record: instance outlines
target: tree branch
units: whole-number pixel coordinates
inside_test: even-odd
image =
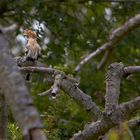
[[[120,104],[122,105],[117,106],[118,102],[119,90],[120,86],[120,80],[123,75],[124,77],[124,69],[122,64],[117,63],[111,65],[108,74],[110,76],[109,80],[107,77],[107,88],[111,88],[105,93],[111,96],[111,92],[115,97],[113,100],[112,97],[106,97],[106,100],[108,100],[108,103],[111,103],[111,107],[115,103],[116,106],[117,107],[112,110],[110,108],[107,103],[106,106],[106,111],[110,110],[111,111],[109,114],[105,112],[102,117],[102,118],[95,122],[93,122],[85,127],[84,130],[81,131],[73,136],[71,140],[87,140],[91,139],[93,140],[97,140],[100,135],[104,135],[109,129],[115,126],[120,124],[122,122],[129,119],[134,111],[138,110],[140,107],[140,96],[133,99],[132,100],[125,103]],[[133,68],[133,72],[138,72],[138,71],[136,66],[134,70]],[[111,91],[112,86],[114,91]],[[132,73],[132,68],[131,71]],[[113,84],[112,82],[113,80]],[[109,87],[110,85],[111,87]]]
[[[100,70],[105,66],[112,53],[112,51],[114,50],[110,49],[106,51],[103,57],[100,62],[97,66],[97,69]]]
[[[1,27],[0,25],[0,31],[3,33],[7,33],[12,32],[16,30],[17,26],[16,24],[13,24],[7,27]]]
[[[74,136],[70,139],[73,140],[87,140],[91,139],[93,140],[97,140],[99,136],[104,134],[111,128],[118,125],[122,122],[128,119],[129,119],[132,114],[132,112],[133,112],[139,109],[140,107],[140,97],[136,97],[136,98],[130,101],[123,104],[122,104],[112,112],[110,116],[103,116],[102,119],[99,120],[95,122],[93,122],[84,128],[84,130],[83,130],[78,133],[74,134]]]
[[[123,39],[128,33],[136,28],[140,25],[140,14],[136,15],[135,17],[133,17],[124,23],[125,24],[120,27],[114,30],[109,37],[108,43],[107,41],[104,45],[100,46],[102,47],[97,48],[97,50],[93,52],[86,57],[76,66],[75,71],[75,72],[79,72],[80,70],[83,66],[85,64],[89,61],[94,57],[103,52],[106,50],[107,50],[113,47]]]
[[[120,84],[122,75],[123,67],[124,67],[122,63],[113,63],[115,64],[111,64],[108,69],[108,71],[106,75],[106,93],[105,100],[106,98],[105,107],[105,112],[112,112],[112,110],[118,106],[118,103],[120,91]]]
[[[77,87],[77,81],[74,79],[70,78],[67,76],[62,72],[51,68],[39,67],[20,67],[19,69],[23,72],[39,72],[43,73],[42,72],[50,76],[51,76],[51,81],[54,81],[54,76],[52,76],[56,74],[56,73],[61,75],[61,79],[60,86],[65,92],[79,104],[89,113],[93,115],[95,118],[93,119],[96,119],[100,117],[102,113],[101,112],[98,106],[92,101],[91,97],[86,94]],[[45,92],[40,95],[45,94],[46,94]],[[50,90],[49,90],[50,93],[52,91]],[[48,90],[47,93],[48,94]]]
[[[126,77],[131,74],[133,73],[137,73],[140,72],[140,66],[127,66],[129,67],[124,67],[124,76]]]
[[[140,118],[136,119],[133,119],[128,121],[128,125],[131,129],[137,127],[139,127],[140,125]]]

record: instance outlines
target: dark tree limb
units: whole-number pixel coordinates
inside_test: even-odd
[[[35,130],[37,129],[40,134],[41,135],[44,137],[46,137],[45,136],[42,130],[41,131],[42,125],[40,121],[39,115],[36,109],[34,108],[32,100],[28,93],[24,80],[21,75],[16,64],[16,63],[12,57],[8,53],[7,43],[4,37],[3,38],[3,34],[0,34],[0,48],[1,52],[0,59],[0,81],[2,81],[2,84],[1,82],[0,87],[4,96],[5,96],[6,100],[10,107],[12,111],[14,117],[22,131],[23,136],[31,136],[30,139],[35,140],[37,139],[32,139],[34,136],[34,128]],[[46,138],[42,138],[44,139],[39,139],[41,140],[45,140]]]
[[[110,49],[114,47],[115,47],[115,45],[121,41],[127,34],[136,28],[140,26],[140,14],[136,15],[135,17],[133,17],[124,23],[125,24],[120,27],[114,30],[109,37],[109,40],[104,44],[100,47],[98,48],[93,52],[86,57],[76,66],[75,71],[75,72],[79,72],[83,66],[84,65],[91,60],[91,59],[105,51]]]

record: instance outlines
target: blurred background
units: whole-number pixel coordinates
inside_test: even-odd
[[[57,0],[0,0],[0,26],[3,27],[16,26],[15,30],[5,35],[7,40],[9,43],[9,48],[14,58],[15,57],[24,55],[24,48],[26,41],[22,35],[23,29],[31,29],[37,32],[38,38],[38,42],[43,50],[40,62],[44,63],[48,67],[56,68],[63,71],[70,76],[75,75],[74,70],[81,60],[89,54],[108,41],[109,36],[112,31],[125,23],[130,18],[140,13],[140,2],[131,1],[117,2],[100,2],[71,0],[60,2]],[[73,134],[82,129],[86,123],[90,122],[92,119],[87,113],[66,94],[61,91],[61,92],[54,101],[46,97],[40,97],[36,95],[50,88],[51,85],[47,83],[43,74],[32,74],[31,79],[30,91],[35,105],[39,112],[43,122],[46,134],[50,140],[67,140],[71,138]],[[114,62],[122,62],[126,65],[140,65],[140,28],[137,29],[128,34],[120,43],[115,46],[105,66],[101,70],[97,70],[97,66],[100,62],[104,54],[101,54],[87,63],[76,76],[80,81],[79,87],[87,94],[91,96],[94,101],[99,105],[101,109],[104,109],[105,81],[105,76],[108,65]],[[122,80],[121,87],[120,102],[127,101],[135,97],[140,95],[140,75],[136,74],[131,80]],[[15,123],[9,110],[9,121],[8,125],[9,131],[9,139],[14,140],[20,140],[21,136],[19,128]],[[136,140],[140,140],[140,128],[134,128],[133,133]],[[140,117],[140,113],[136,112],[133,116],[136,117]]]

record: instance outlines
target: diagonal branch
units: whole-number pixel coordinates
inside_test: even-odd
[[[61,78],[60,87],[73,99],[85,109],[83,110],[85,110],[92,115],[93,115],[94,119],[96,119],[100,117],[102,113],[101,112],[99,108],[96,104],[96,103],[92,101],[91,97],[86,94],[81,90],[77,87],[77,81],[74,79],[70,78],[67,76],[62,72],[51,68],[39,67],[20,67],[19,69],[23,72],[39,72],[43,73],[42,72],[52,77],[51,81],[54,81],[54,76],[52,76],[56,74],[56,73],[61,75]],[[42,93],[45,94],[45,93],[46,92]],[[50,93],[50,90],[49,91]],[[47,93],[48,95],[48,92]]]
[[[1,27],[0,25],[0,30],[2,33],[6,33],[13,32],[16,30],[17,26],[16,24],[13,24],[7,27]]]
[[[108,60],[112,54],[113,49],[110,49],[106,51],[103,57],[100,62],[97,66],[97,69],[100,70],[105,66]]]
[[[77,72],[81,71],[80,70],[83,66],[85,64],[91,60],[92,58],[105,51],[113,47],[118,43],[131,31],[140,26],[140,14],[136,15],[135,17],[133,17],[124,23],[125,24],[120,27],[114,30],[109,37],[109,38],[108,42],[107,42],[96,50],[83,59],[76,67],[75,70]]]

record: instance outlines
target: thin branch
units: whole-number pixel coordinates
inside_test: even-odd
[[[40,96],[46,96],[51,95],[52,91],[52,88],[50,88],[50,89],[38,94]]]
[[[63,77],[61,77],[60,87],[72,98],[79,104],[89,113],[92,115],[93,115],[94,119],[96,119],[100,117],[102,113],[101,112],[99,108],[96,104],[96,103],[92,101],[91,97],[86,94],[77,87],[77,82],[76,80],[71,78],[67,76],[62,72],[51,68],[39,67],[20,67],[19,69],[23,72],[39,72],[43,73],[42,72],[50,76],[51,76],[52,80],[50,81],[54,81],[54,77],[53,75],[59,74]]]
[[[105,66],[111,55],[113,50],[111,49],[110,49],[106,51],[103,57],[100,62],[97,66],[97,69],[100,70]]]
[[[83,59],[76,67],[75,70],[75,72],[79,72],[80,70],[83,66],[85,64],[89,61],[94,57],[103,52],[106,50],[107,50],[113,47],[118,43],[131,31],[138,27],[139,27],[140,23],[140,14],[136,15],[135,17],[133,17],[124,23],[124,25],[123,25],[112,32],[109,38],[108,42],[107,42],[96,50]]]
[[[61,74],[56,74],[55,76],[54,85],[52,87],[52,94],[51,92],[52,98],[55,98],[56,94],[60,91],[60,86],[61,78]]]
[[[136,118],[138,119],[133,119],[128,121],[128,125],[131,129],[137,127],[139,127],[140,125],[140,118]]]
[[[1,27],[0,25],[0,30],[2,33],[6,33],[13,32],[16,30],[17,26],[16,24],[13,24],[7,27]]]
[[[106,93],[105,100],[106,98],[105,107],[105,111],[109,113],[109,112],[113,112],[111,111],[118,106],[118,103],[120,91],[120,84],[122,75],[123,67],[124,67],[122,63],[113,63],[115,64],[111,64],[108,69],[108,71],[106,75]]]
[[[124,67],[124,76],[126,77],[133,73],[139,73],[140,71],[140,66],[127,66],[129,67]]]

